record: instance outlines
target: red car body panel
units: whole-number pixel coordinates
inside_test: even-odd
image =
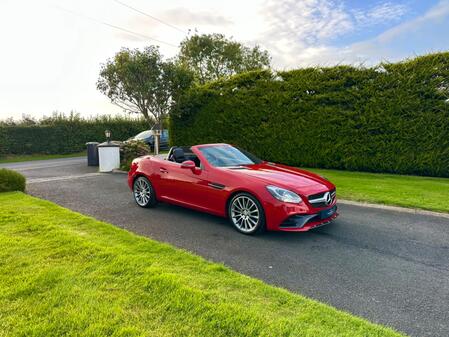
[[[287,227],[282,224],[293,216],[302,216],[313,215],[336,207],[336,197],[333,198],[332,202],[322,207],[315,207],[308,201],[308,196],[335,190],[335,186],[331,182],[316,174],[296,168],[267,162],[235,168],[211,166],[200,151],[200,147],[211,146],[227,146],[227,144],[207,144],[192,146],[191,150],[202,163],[203,168],[184,168],[178,163],[157,156],[146,156],[135,159],[128,174],[128,184],[132,190],[134,180],[139,176],[146,176],[153,185],[157,200],[186,207],[224,217],[227,217],[227,203],[236,192],[247,192],[256,197],[264,208],[267,230],[298,231],[305,231],[328,223],[337,217],[338,213],[334,212],[327,218],[318,217],[309,221],[301,227]],[[298,194],[303,200],[300,204],[282,202],[273,197],[267,189],[266,185],[273,185],[290,190]]]

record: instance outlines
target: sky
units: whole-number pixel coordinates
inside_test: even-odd
[[[176,55],[180,41],[193,32],[204,33],[220,33],[251,46],[258,44],[270,52],[274,69],[287,69],[311,66],[329,66],[337,64],[349,64],[371,66],[383,61],[396,61],[433,52],[449,50],[449,0],[401,0],[397,1],[371,0],[362,1],[344,0],[231,0],[224,1],[206,0],[158,0],[0,0],[0,119],[13,118],[20,119],[24,114],[38,118],[56,111],[66,113],[74,111],[84,116],[121,113],[120,109],[112,104],[96,88],[100,65],[122,48],[142,48],[151,44],[160,46],[161,53],[168,58]]]

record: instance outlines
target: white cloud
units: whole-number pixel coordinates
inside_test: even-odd
[[[340,3],[329,0],[313,0],[305,1],[300,5],[290,0],[286,0],[279,4],[280,9],[266,14],[271,17],[270,33],[260,37],[265,47],[269,49],[273,56],[275,66],[289,69],[301,66],[315,66],[320,65],[329,66],[337,64],[354,64],[373,65],[383,61],[395,61],[421,54],[445,50],[449,44],[449,34],[445,34],[449,26],[449,0],[442,0],[422,14],[412,19],[402,22],[372,38],[341,46],[337,46],[333,44],[336,38],[352,33],[371,25],[382,25],[388,22],[393,23],[406,15],[411,9],[400,3],[382,2],[362,12],[355,12],[346,8]],[[328,11],[333,9],[333,15]],[[309,7],[316,7],[308,11]],[[269,4],[274,5],[274,1]],[[295,20],[295,24],[290,23]]]
[[[408,7],[402,3],[382,2],[363,10],[347,8],[342,0],[306,0],[302,1],[290,0],[268,0],[263,7],[264,18],[268,27],[260,38],[266,48],[272,53],[276,65],[282,67],[290,67],[300,65],[321,64],[331,64],[355,60],[350,54],[350,48],[336,48],[331,45],[338,38],[371,26],[399,21],[408,11]]]
[[[295,0],[285,0],[283,1],[269,0],[263,10],[269,28],[268,31],[269,36],[274,39],[288,39],[293,43],[301,43],[314,44],[329,39],[333,39],[352,30],[353,28],[353,23],[348,12],[344,10],[343,4],[328,0],[307,0],[299,2]]]
[[[184,30],[185,32],[192,31],[198,27],[214,29],[221,31],[229,28],[234,23],[231,19],[225,16],[206,10],[195,11],[188,8],[180,7],[176,7],[160,11],[157,16],[168,23],[174,23],[174,26],[180,29],[180,31]],[[138,14],[134,14],[128,21],[127,26],[133,30],[139,32],[144,31],[148,33],[157,33],[161,31],[161,28],[165,30],[165,34],[173,32],[172,28],[165,26],[151,18]],[[127,36],[131,40],[135,40],[135,36]],[[124,34],[118,33],[116,33],[122,35]]]
[[[405,33],[409,33],[417,29],[421,26],[433,21],[436,23],[440,20],[446,18],[449,14],[449,0],[442,0],[436,5],[427,11],[424,15],[417,17],[417,18],[407,22],[405,22],[381,34],[377,39],[384,42],[388,41],[396,37]]]
[[[355,20],[358,25],[367,26],[379,24],[384,24],[390,22],[398,21],[408,12],[408,8],[405,4],[388,2],[383,2],[385,3],[380,3],[369,9],[364,11],[359,9],[356,9],[352,11]]]
[[[379,62],[379,60],[394,61],[424,53],[437,52],[446,49],[449,41],[449,37],[446,32],[449,14],[449,0],[442,0],[438,4],[431,8],[424,14],[416,18],[398,25],[382,33],[375,38],[350,45],[346,48],[352,56],[352,61],[357,60],[371,64]],[[427,45],[426,49],[422,50],[420,44]],[[401,43],[406,44],[407,48],[400,48]],[[432,36],[427,35],[429,30],[432,30]],[[438,43],[431,45],[432,40]]]
[[[162,17],[169,22],[174,22],[178,25],[187,26],[185,27],[193,28],[197,25],[201,25],[218,26],[224,27],[228,26],[234,22],[229,18],[214,12],[206,10],[194,11],[184,7],[179,7],[170,9],[169,9],[162,13]]]

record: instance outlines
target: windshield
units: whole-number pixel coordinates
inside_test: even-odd
[[[134,139],[145,139],[152,136],[152,132],[151,130],[148,130],[144,131],[135,136]]]
[[[210,164],[217,167],[225,167],[236,166],[249,165],[261,163],[261,160],[255,156],[243,150],[227,145],[219,146],[212,146],[204,147],[200,148],[200,150]]]

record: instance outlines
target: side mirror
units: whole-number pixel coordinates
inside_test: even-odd
[[[193,169],[195,168],[195,164],[194,161],[190,160],[187,160],[181,163],[181,168],[189,169]]]

